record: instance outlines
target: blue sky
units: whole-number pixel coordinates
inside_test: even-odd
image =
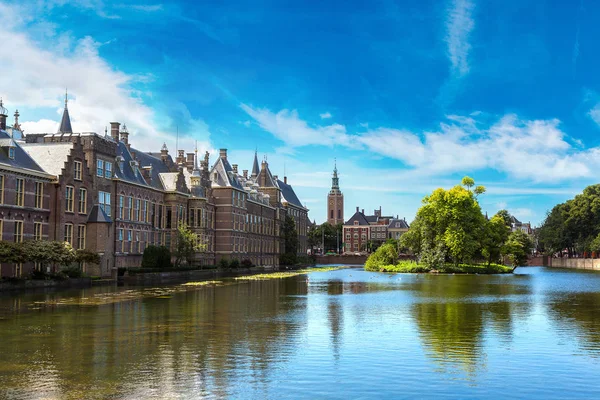
[[[101,132],[113,120],[127,123],[134,145],[143,150],[158,150],[164,141],[173,152],[177,127],[180,146],[191,152],[196,140],[202,151],[225,147],[241,169],[250,168],[254,149],[267,158],[275,175],[286,175],[316,222],[323,222],[334,157],[337,162],[346,203],[346,217],[350,217],[356,206],[369,210],[382,206],[384,212],[412,220],[423,196],[438,186],[450,187],[467,174],[489,189],[481,199],[483,209],[491,214],[504,207],[522,220],[540,223],[548,209],[580,192],[587,185],[597,183],[600,167],[600,59],[594,42],[600,35],[600,4],[595,2],[520,0],[489,2],[473,0],[415,1],[374,0],[369,2],[333,1],[114,2],[90,0],[76,2],[58,1],[0,2],[0,29],[4,54],[0,76],[0,94],[9,110],[19,109],[25,132],[56,131],[60,117],[65,86],[69,88],[70,110],[75,130]]]

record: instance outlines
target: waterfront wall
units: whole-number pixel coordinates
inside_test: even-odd
[[[199,281],[223,278],[272,271],[276,268],[272,266],[263,266],[243,269],[229,270],[201,270],[181,271],[159,272],[140,273],[123,277],[123,282],[129,285],[158,285],[172,283],[192,281]]]
[[[11,291],[19,291],[35,289],[56,288],[85,287],[92,286],[92,282],[90,278],[75,278],[77,279],[55,280],[20,280],[12,282],[0,282],[0,292]]]
[[[316,256],[316,264],[324,264],[328,265],[335,264],[340,264],[347,265],[351,264],[360,265],[364,265],[367,259],[366,255],[332,255],[328,256]]]
[[[589,270],[600,270],[600,259],[596,259],[586,258],[587,259],[579,258],[548,258],[548,266],[558,268],[586,269]]]

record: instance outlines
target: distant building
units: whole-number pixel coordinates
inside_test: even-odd
[[[335,165],[333,170],[332,183],[331,189],[327,197],[327,222],[332,225],[336,225],[340,223],[344,223],[344,198],[339,186],[339,180],[338,176],[337,165]]]
[[[382,215],[381,206],[378,210],[374,210],[374,215],[365,215],[364,210],[360,210],[356,206],[356,212],[343,226],[344,252],[353,252],[366,251],[378,247],[390,238],[397,239],[408,230],[409,226],[404,219],[395,218],[391,216],[386,216]]]
[[[0,99],[0,240],[20,242],[27,240],[56,240],[70,243],[76,249],[88,249],[101,255],[101,265],[84,265],[84,271],[90,275],[110,276],[115,267],[140,267],[143,251],[149,245],[163,245],[175,251],[178,225],[185,223],[199,236],[204,249],[195,254],[195,264],[212,265],[223,259],[248,259],[256,265],[278,265],[280,255],[284,250],[280,227],[288,214],[295,219],[299,239],[298,254],[306,254],[307,244],[308,209],[303,206],[285,176],[283,181],[272,175],[265,159],[259,167],[256,153],[251,176],[246,169],[241,175],[236,164],[230,164],[226,149],[221,149],[219,156],[210,168],[208,152],[200,161],[197,152],[186,153],[179,149],[174,161],[164,143],[159,153],[144,153],[131,146],[127,127],[117,122],[111,122],[110,134],[74,133],[72,129],[66,97],[65,106],[58,133],[23,134],[18,123],[19,113],[15,112],[15,125],[6,127],[7,112]],[[24,276],[40,266],[0,263],[0,276]]]
[[[533,230],[529,221],[527,224],[520,221],[516,218],[517,217],[511,216],[510,220],[511,226],[511,231],[513,232],[517,231],[521,231],[529,235],[533,235]]]

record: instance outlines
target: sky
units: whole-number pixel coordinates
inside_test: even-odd
[[[104,1],[98,0],[0,1],[0,34],[3,58],[0,67],[0,94],[10,115],[18,108],[25,133],[57,131],[67,87],[73,130],[103,132],[112,120],[127,124],[133,146],[143,151],[158,151],[165,142],[173,155],[177,143],[187,151],[211,151],[211,164],[220,148],[228,148],[231,162],[249,170],[255,150],[268,161],[273,174],[286,177],[317,224],[326,220],[326,199],[336,161],[345,202],[346,220],[359,207],[369,213],[381,206],[384,214],[413,219],[423,197],[437,187],[453,187],[466,174],[488,189],[479,199],[483,210],[490,215],[504,208],[524,222],[540,225],[549,209],[581,192],[585,186],[598,183],[600,172],[600,60],[595,41],[600,35],[600,3],[589,0],[573,1],[511,0],[496,2],[472,0],[272,1]]]

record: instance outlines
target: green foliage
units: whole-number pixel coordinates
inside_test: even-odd
[[[365,264],[365,270],[378,270],[379,266],[386,265],[395,264],[398,258],[396,247],[391,244],[386,243],[381,246],[373,253],[369,256]]]
[[[80,278],[83,276],[83,272],[79,266],[68,266],[63,268],[60,272],[61,272],[70,278]]]
[[[501,251],[502,247],[506,241],[510,233],[510,216],[506,210],[501,210],[488,221],[485,224],[485,233],[482,238],[481,242],[482,246],[482,256],[486,259],[488,264],[495,263],[500,261]]]
[[[28,261],[25,255],[24,248],[22,243],[17,243],[5,241],[0,241],[0,260],[7,263],[20,263]]]
[[[144,251],[142,258],[141,268],[169,268],[172,266],[171,261],[171,252],[167,247],[163,246],[159,246],[149,245]]]
[[[241,267],[246,268],[250,268],[254,266],[251,260],[246,258],[241,261]]]
[[[455,273],[460,274],[464,273],[473,274],[496,274],[511,273],[513,268],[498,264],[460,264],[456,265],[451,263],[442,264],[436,268],[433,268],[424,264],[411,261],[401,261],[396,264],[388,265],[383,265],[376,269],[371,269],[371,271],[402,273],[427,273],[431,272],[442,273]]]
[[[201,237],[190,229],[188,225],[184,223],[180,223],[177,229],[175,257],[176,257],[175,266],[179,266],[184,259],[188,265],[192,265],[195,253],[205,251],[207,247],[205,243],[201,243]]]
[[[303,255],[297,257],[297,263],[301,265],[315,265],[316,263],[316,256],[312,255]]]
[[[80,249],[75,251],[75,261],[79,263],[88,263],[97,265],[100,264],[101,259],[99,255],[99,254],[89,250],[84,249]]]
[[[517,231],[510,233],[510,234],[502,249],[502,254],[508,257],[512,265],[516,267],[527,264],[527,257],[530,253],[533,247],[531,240],[528,235],[521,231]]]
[[[237,258],[233,258],[230,262],[229,264],[229,268],[234,269],[239,269],[240,267],[240,262]]]
[[[308,245],[313,248],[316,247],[320,248],[323,244],[325,252],[332,250],[336,252],[338,243],[341,249],[343,246],[343,224],[341,223],[333,225],[326,222],[321,225],[317,225],[308,232]]]
[[[227,258],[221,258],[218,265],[220,269],[228,269],[230,264],[229,265],[229,260],[228,262]]]
[[[294,218],[289,215],[287,215],[284,222],[282,231],[284,242],[284,254],[281,255],[280,260],[280,264],[285,265],[295,265],[297,262],[298,240],[298,236],[295,224]]]

